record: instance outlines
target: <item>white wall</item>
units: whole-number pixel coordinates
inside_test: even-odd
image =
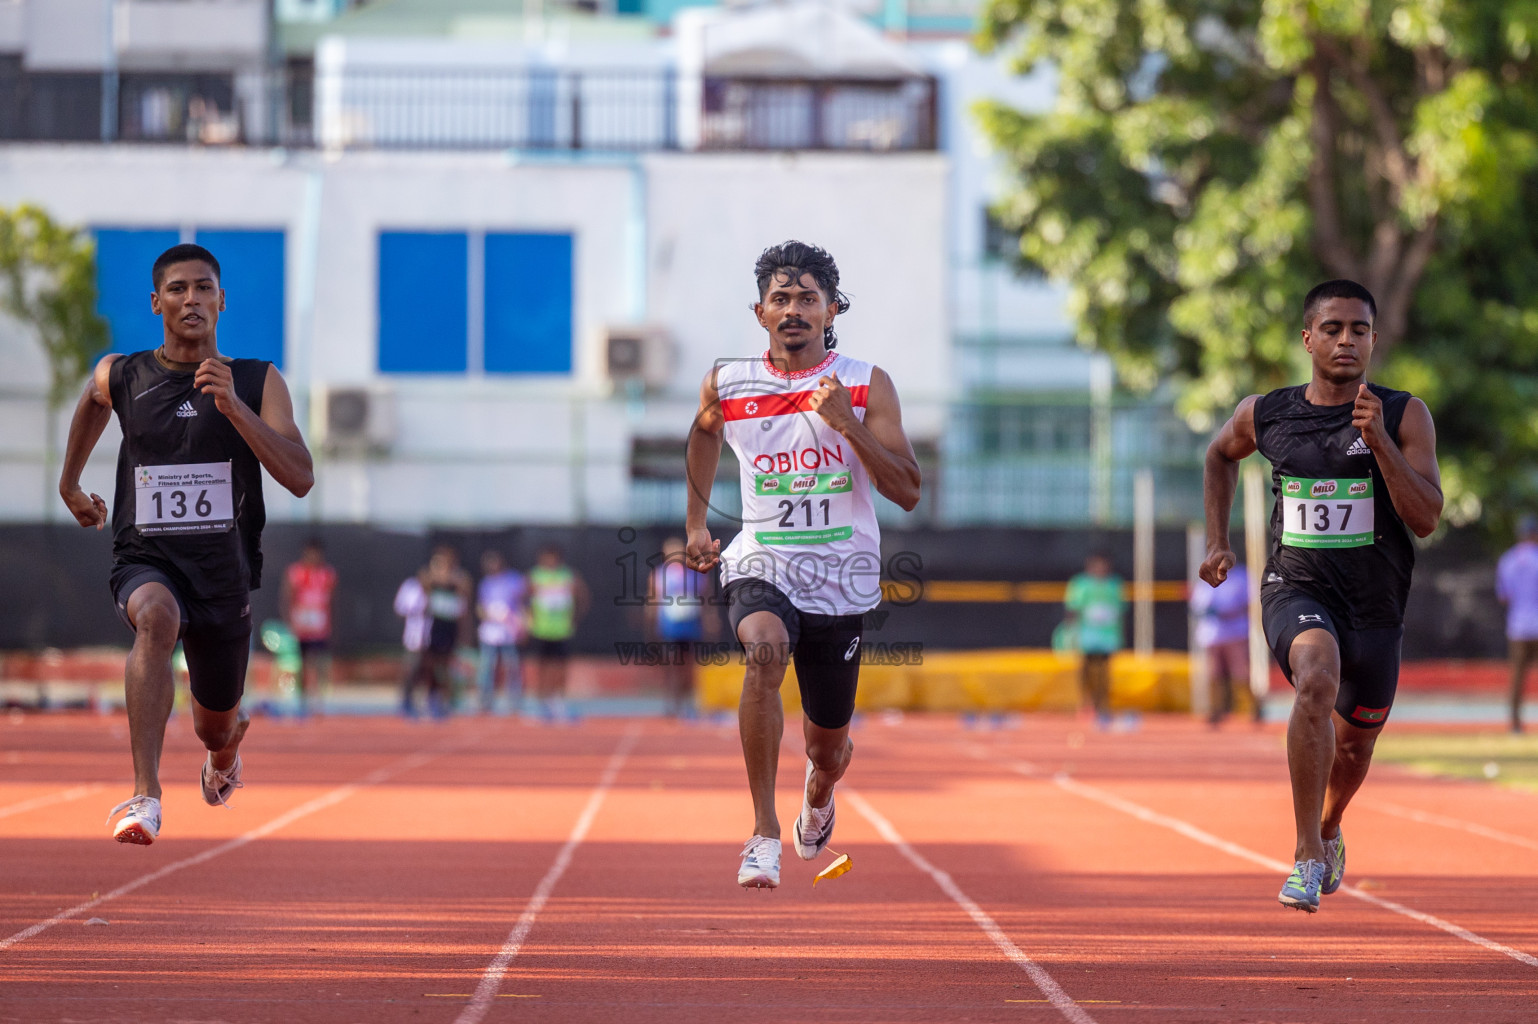
[[[267,487],[273,519],[365,520],[400,524],[542,522],[621,519],[628,509],[628,450],[633,433],[686,431],[699,381],[715,358],[760,352],[766,341],[747,308],[755,298],[752,265],[761,248],[793,236],[815,241],[834,252],[855,305],[840,326],[841,345],[887,368],[904,396],[912,434],[937,433],[939,415],[907,400],[948,395],[949,338],[945,275],[945,160],[936,156],[655,155],[634,161],[518,162],[498,154],[350,153],[338,158],[248,150],[83,145],[0,147],[0,206],[34,201],[68,224],[114,226],[283,227],[287,233],[286,373],[302,411],[311,386],[374,384],[394,392],[396,443],[384,457],[322,460],[315,492],[303,502]],[[569,378],[381,375],[377,372],[377,231],[391,228],[570,231],[574,236],[574,372]],[[34,396],[46,378],[33,341],[0,322],[0,354],[11,375],[0,403],[0,518],[32,520],[57,503],[42,470],[42,415]],[[644,281],[644,318],[669,330],[681,343],[674,400],[639,409],[608,396],[599,347],[603,326],[634,320],[633,297]],[[86,485],[109,493],[116,435],[108,432],[86,474]],[[646,214],[644,268],[632,229],[637,198]],[[253,301],[228,279],[229,302]]]
[[[1026,77],[1012,72],[1005,54],[979,55],[966,41],[950,40],[913,46],[933,72],[944,80],[941,95],[942,144],[952,163],[950,244],[955,272],[956,305],[953,326],[958,335],[992,337],[1070,333],[1071,323],[1065,310],[1065,289],[1045,282],[1022,280],[1006,266],[984,264],[984,208],[1003,197],[1012,186],[1012,174],[981,130],[973,110],[984,99],[1001,102],[1025,111],[1046,111],[1055,101],[1055,74],[1043,68]]]
[[[670,327],[679,343],[678,384],[693,394],[716,358],[757,354],[767,348],[767,338],[749,308],[757,298],[753,266],[763,248],[792,238],[821,245],[835,257],[852,309],[837,322],[840,350],[884,367],[913,406],[951,396],[948,265],[946,257],[946,160],[938,155],[762,154],[660,154],[647,158],[648,230],[648,293],[651,318]],[[908,426],[921,435],[938,432],[938,423],[913,421]]]

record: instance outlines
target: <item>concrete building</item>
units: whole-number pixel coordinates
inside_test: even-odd
[[[1088,517],[1108,488],[1114,433],[1135,444],[1145,425],[1089,415],[1091,384],[1109,396],[1108,368],[1072,345],[1058,290],[1021,277],[990,246],[985,211],[1006,183],[966,111],[982,95],[1031,106],[1050,100],[1050,79],[1019,80],[956,37],[971,18],[934,4],[674,9],[663,3],[509,5],[498,0],[278,0],[274,29],[264,0],[0,0],[0,206],[32,201],[96,235],[101,301],[119,351],[158,344],[158,323],[148,312],[148,264],[175,240],[201,240],[221,256],[231,305],[220,331],[225,352],[273,359],[288,377],[320,462],[316,491],[302,503],[273,493],[273,518],[419,525],[679,521],[683,508],[682,452],[700,381],[714,359],[760,352],[749,269],[761,247],[793,236],[819,242],[836,254],[855,307],[840,325],[844,347],[885,367],[897,383],[931,491],[912,518],[882,503],[882,514],[899,522],[1064,521]],[[0,352],[16,370],[0,399],[0,520],[60,517],[46,445],[42,357],[26,334],[0,323]],[[158,26],[171,7],[222,41],[206,48]],[[110,487],[111,433],[87,472],[87,486]],[[68,4],[76,21],[69,54],[60,53],[56,20]],[[1021,415],[1019,395],[1062,402]],[[1091,449],[1105,456],[1098,485],[1087,484]],[[808,24],[839,46],[807,50]],[[921,24],[941,34],[906,39]]]

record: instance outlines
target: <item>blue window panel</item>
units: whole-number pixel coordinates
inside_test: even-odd
[[[220,263],[221,285],[225,290],[227,309],[220,316],[217,332],[220,353],[231,357],[265,359],[283,368],[285,333],[285,236],[282,230],[200,230],[196,232],[195,241],[209,250]]]
[[[162,321],[152,313],[150,299],[153,289],[151,274],[155,258],[181,240],[176,228],[95,228],[98,299],[97,311],[110,324],[110,351],[123,353],[158,348],[163,341]]]
[[[387,231],[379,235],[378,313],[378,369],[386,373],[465,373],[468,365],[468,235],[461,232],[421,232]]]
[[[571,234],[489,233],[485,235],[484,368],[487,373],[571,373],[573,362],[573,240]]]

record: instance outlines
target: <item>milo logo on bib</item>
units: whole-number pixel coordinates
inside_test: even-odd
[[[847,471],[838,473],[760,474],[755,477],[755,494],[767,494],[786,493],[799,495],[814,494],[847,493],[853,490],[851,476]]]
[[[1372,480],[1368,479],[1311,479],[1283,478],[1278,504],[1282,516],[1282,545],[1302,548],[1353,547],[1367,546],[1374,543],[1375,511]]]

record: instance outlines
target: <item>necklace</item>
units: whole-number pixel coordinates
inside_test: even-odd
[[[174,372],[196,372],[202,361],[186,362],[171,360],[166,353],[164,343],[154,353],[156,360],[165,368]],[[215,358],[223,362],[229,362],[225,357],[216,354]]]

